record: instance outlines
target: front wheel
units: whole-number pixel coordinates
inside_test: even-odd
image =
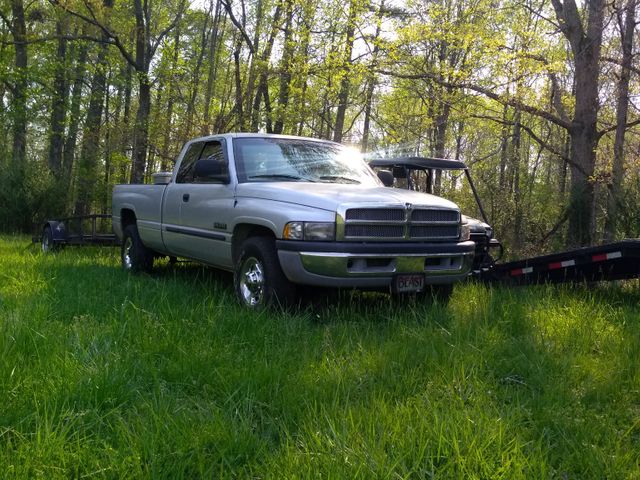
[[[121,258],[123,269],[134,273],[150,271],[153,265],[154,256],[153,251],[147,248],[142,242],[139,235],[137,227],[134,223],[124,227],[121,251]]]
[[[432,285],[428,285],[424,292],[422,292],[423,296],[428,299],[435,302],[439,302],[446,305],[449,301],[453,293],[453,284],[436,284]]]
[[[241,244],[234,274],[234,286],[237,298],[241,304],[252,309],[258,310],[274,306],[288,307],[295,302],[296,295],[295,286],[287,279],[282,270],[277,255],[274,238],[265,237],[254,237],[246,240]]]

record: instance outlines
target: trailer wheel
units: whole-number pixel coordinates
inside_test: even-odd
[[[274,239],[267,237],[252,237],[245,240],[240,246],[237,264],[234,273],[234,286],[237,298],[242,305],[255,310],[260,310],[274,306],[286,307],[290,306],[295,302],[296,296],[295,286],[284,275],[277,256]]]
[[[52,229],[51,230],[50,224],[44,227],[41,239],[41,251],[45,254],[55,252],[59,247],[54,241]]]
[[[145,272],[149,272],[153,265],[154,258],[153,251],[146,247],[142,242],[139,235],[136,224],[130,224],[123,229],[123,237],[121,249],[121,257],[123,269],[134,273]]]

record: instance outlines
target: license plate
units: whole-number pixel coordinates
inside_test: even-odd
[[[400,274],[395,276],[393,282],[393,290],[397,293],[403,293],[418,292],[423,290],[425,285],[425,278],[424,274],[415,273],[417,274]]]

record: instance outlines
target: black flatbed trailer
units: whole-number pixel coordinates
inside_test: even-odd
[[[113,232],[111,224],[111,214],[89,214],[91,215],[74,216],[48,220],[40,224],[39,235],[34,235],[31,240],[35,243],[40,243],[42,251],[46,253],[60,248],[66,246],[84,246],[88,245],[107,246],[114,246],[120,244],[119,240]],[[104,225],[108,224],[108,228],[98,228],[101,221]]]
[[[640,239],[629,239],[603,245],[576,249],[504,263],[498,263],[487,269],[480,271],[477,276],[482,280],[491,283],[501,283],[515,285],[528,285],[546,283],[576,283],[619,280],[640,278]]]

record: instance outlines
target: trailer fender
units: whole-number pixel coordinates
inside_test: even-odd
[[[67,240],[67,232],[66,225],[61,221],[53,220],[49,220],[44,223],[43,228],[43,233],[45,228],[50,226],[53,237],[53,241],[57,243],[64,242]]]

